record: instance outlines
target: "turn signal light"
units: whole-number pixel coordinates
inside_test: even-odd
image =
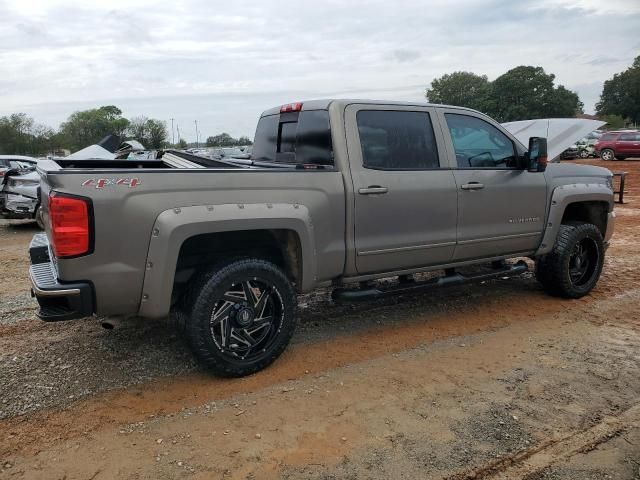
[[[91,245],[90,216],[90,200],[80,197],[70,196],[53,191],[49,196],[49,216],[51,228],[51,241],[54,253],[58,258],[75,257],[89,253]]]

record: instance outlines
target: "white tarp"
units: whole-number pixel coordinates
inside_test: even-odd
[[[115,159],[115,154],[111,152],[100,146],[94,144],[84,148],[65,157],[65,159]]]
[[[524,145],[527,146],[530,137],[543,137],[547,138],[548,150],[548,159],[553,160],[577,141],[606,123],[602,121],[584,119],[568,118],[554,118],[550,119],[527,120],[503,123],[502,125]]]

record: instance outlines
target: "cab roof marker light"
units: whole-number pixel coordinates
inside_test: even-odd
[[[299,103],[293,103],[282,105],[280,109],[280,113],[293,112],[298,112],[302,110],[303,103],[301,102],[297,102]]]

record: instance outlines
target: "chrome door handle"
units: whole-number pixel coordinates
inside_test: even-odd
[[[384,194],[388,192],[388,188],[379,186],[370,186],[366,188],[359,188],[358,193],[363,195],[378,194]]]
[[[469,182],[471,183],[463,184],[461,187],[462,190],[479,190],[484,188],[484,184],[483,184],[476,182]]]

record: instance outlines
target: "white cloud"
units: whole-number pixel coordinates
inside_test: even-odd
[[[251,134],[259,112],[276,104],[312,97],[345,96],[420,100],[431,79],[454,70],[469,70],[493,78],[518,64],[539,65],[556,74],[558,82],[580,93],[588,111],[594,107],[599,84],[631,63],[640,41],[640,4],[635,0],[554,0],[426,1],[413,0],[390,2],[386,0],[309,2],[278,0],[219,2],[196,0],[168,3],[143,0],[119,0],[80,2],[53,0],[0,0],[0,115],[22,110],[55,127],[74,110],[113,103],[121,107],[127,116],[146,115],[164,119],[176,118],[190,139],[194,118],[207,135],[226,130],[235,135]]]

